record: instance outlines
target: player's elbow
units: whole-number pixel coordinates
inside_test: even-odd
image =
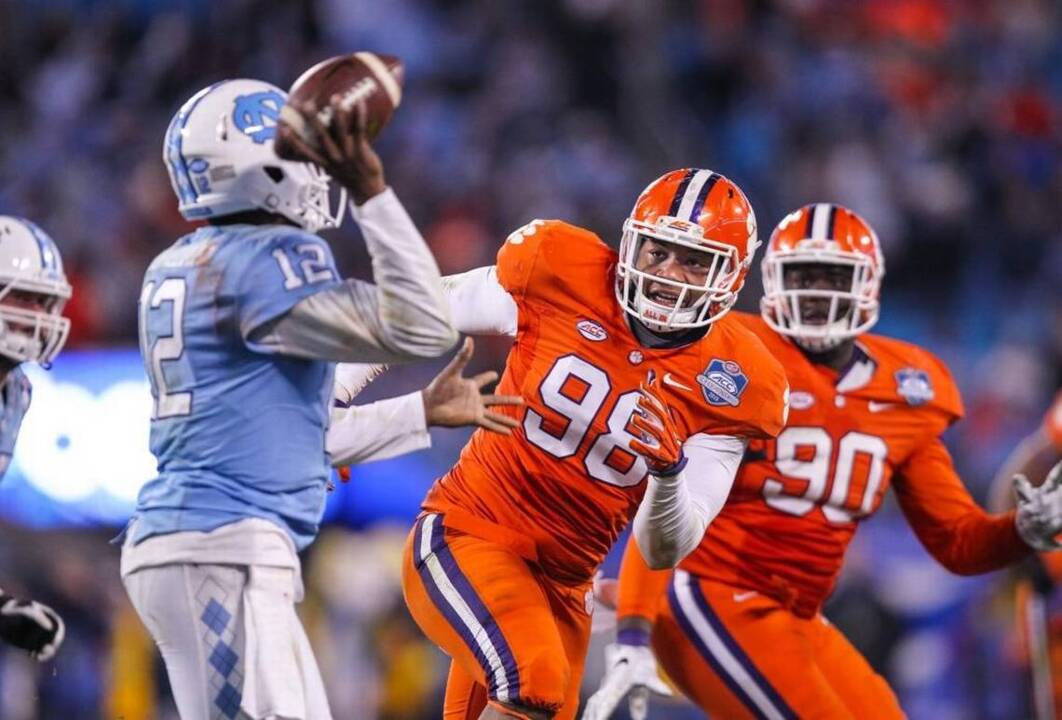
[[[658,534],[646,535],[640,537],[636,534],[635,539],[643,558],[651,570],[663,570],[675,568],[697,545],[697,541],[693,540]]]
[[[658,551],[645,558],[647,566],[652,570],[657,571],[671,569],[677,566],[682,558],[677,552],[671,551]]]

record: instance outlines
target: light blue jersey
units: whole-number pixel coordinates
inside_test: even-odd
[[[0,480],[2,478],[10,464],[21,425],[31,399],[31,383],[20,368],[16,366],[9,372],[0,389],[2,406],[0,410]]]
[[[146,273],[138,307],[141,352],[155,399],[149,444],[158,461],[158,476],[140,490],[135,517],[134,544],[154,535],[183,531],[207,531],[249,517],[270,519],[286,529],[300,550],[315,538],[323,510],[330,464],[324,448],[335,363],[278,356],[251,340],[255,330],[287,313],[298,301],[339,281],[330,249],[322,239],[293,227],[236,225],[199,228],[156,257]]]

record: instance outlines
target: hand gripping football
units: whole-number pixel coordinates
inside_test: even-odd
[[[371,141],[388,122],[401,101],[404,66],[397,57],[362,51],[328,59],[310,68],[297,79],[289,91],[288,101],[280,111],[280,122],[287,125],[294,133],[311,147],[317,149],[316,137],[302,111],[296,108],[309,106],[324,126],[329,129],[338,110],[356,109],[363,114],[367,136]],[[283,159],[306,161],[296,148],[279,134],[275,146],[277,154]]]

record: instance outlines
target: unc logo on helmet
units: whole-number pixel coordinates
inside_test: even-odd
[[[338,226],[342,220],[345,192],[342,188],[334,208],[329,195],[329,177],[314,164],[283,160],[277,156],[274,147],[278,119],[286,96],[280,88],[258,80],[236,79],[218,82],[198,92],[183,105],[171,122],[164,143],[163,154],[182,216],[191,220],[207,217],[217,217],[258,209],[283,216],[300,227],[313,232],[321,228]]]
[[[234,103],[233,120],[235,127],[248,136],[256,143],[260,144],[275,138],[277,121],[279,117],[281,107],[285,104],[285,99],[280,93],[273,91],[264,91],[246,95],[237,96]]]

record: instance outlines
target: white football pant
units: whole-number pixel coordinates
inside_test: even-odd
[[[123,578],[135,609],[157,643],[164,660],[181,720],[331,720],[331,715],[320,674],[305,633],[295,611],[295,569],[277,567],[178,563],[140,569]]]

